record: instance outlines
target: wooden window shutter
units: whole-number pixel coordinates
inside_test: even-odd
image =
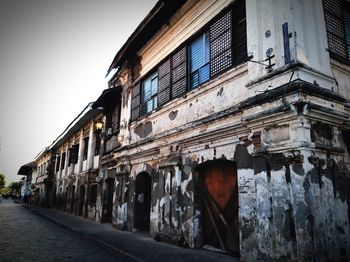
[[[171,81],[172,87],[171,94],[173,99],[174,98],[180,96],[186,93],[187,87],[187,51],[186,46],[185,46],[175,53],[172,57],[171,63],[172,69]]]
[[[135,85],[132,89],[131,110],[131,121],[133,121],[140,117],[140,81],[139,83]]]
[[[330,54],[342,59],[348,60],[348,56],[346,40],[346,34],[345,30],[344,21],[343,7],[341,0],[323,0],[323,4],[325,21],[328,38],[328,43]]]
[[[158,106],[164,105],[166,103],[170,100],[171,79],[170,76],[171,78],[170,70],[171,72],[171,66],[170,59],[169,59],[163,63],[158,69],[158,85],[157,100]]]
[[[233,67],[247,61],[247,43],[246,22],[246,18],[245,1],[241,0],[232,6],[232,37],[233,59]]]
[[[231,9],[210,26],[210,74],[211,78],[215,76],[232,67],[232,14]]]

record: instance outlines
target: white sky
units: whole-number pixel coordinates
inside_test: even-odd
[[[4,0],[0,0],[0,145],[0,173],[6,174],[7,184],[20,178],[17,174],[20,166],[29,162],[45,147],[49,145],[85,107],[88,103],[97,99],[100,94],[107,86],[105,75],[107,70],[115,55],[130,35],[155,4],[157,0]]]

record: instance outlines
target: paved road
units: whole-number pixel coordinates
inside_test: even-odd
[[[55,222],[62,225],[100,245],[110,249],[121,259],[132,262],[182,262],[238,262],[239,258],[202,249],[183,248],[165,243],[155,241],[147,232],[131,232],[115,230],[110,224],[100,224],[81,217],[62,212],[52,209],[41,208],[36,206],[31,206],[30,209]]]
[[[0,203],[0,261],[52,261],[118,261],[112,254],[96,246],[87,240],[77,234],[54,223],[38,215],[18,204],[13,203],[11,200],[2,200]]]

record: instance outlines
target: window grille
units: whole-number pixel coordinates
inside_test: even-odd
[[[340,0],[323,0],[324,14],[325,21],[328,39],[328,44],[330,55],[343,61],[349,62],[350,54],[350,11],[349,4],[344,1]]]
[[[226,70],[232,66],[232,34],[231,30],[232,26],[232,22],[231,11],[227,13],[210,26],[210,62],[211,69],[210,67],[211,78],[221,73]]]

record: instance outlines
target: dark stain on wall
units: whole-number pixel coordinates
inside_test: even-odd
[[[324,123],[318,122],[317,122],[313,124],[312,123],[310,133],[312,142],[316,142],[319,140],[332,140],[333,136],[332,131],[332,127],[329,125]]]
[[[237,168],[240,169],[253,169],[254,167],[254,161],[253,157],[249,154],[247,149],[246,146],[239,144],[236,147],[236,148],[234,156],[234,162],[238,163],[237,164]]]
[[[170,121],[171,119],[172,121],[177,117],[178,111],[179,110],[174,110],[176,111],[171,111],[169,114]]]
[[[146,122],[137,126],[135,129],[135,132],[139,137],[144,138],[145,138],[151,134],[152,130],[152,122],[148,121],[149,122]]]

